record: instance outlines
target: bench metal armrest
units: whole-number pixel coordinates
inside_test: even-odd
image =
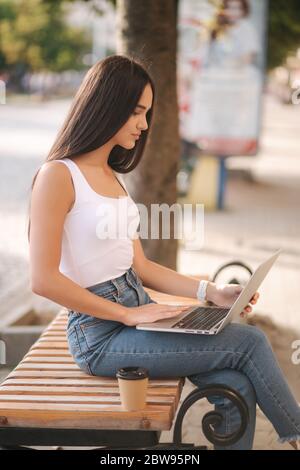
[[[230,434],[219,434],[215,431],[215,427],[221,424],[223,417],[221,414],[215,411],[211,411],[205,414],[202,420],[202,427],[204,435],[212,444],[220,446],[228,446],[234,444],[242,437],[246,430],[249,420],[249,413],[247,404],[240,394],[236,391],[226,386],[218,384],[215,384],[210,386],[199,387],[188,395],[183,402],[178,412],[174,428],[173,439],[173,444],[177,447],[182,445],[182,425],[184,417],[190,407],[197,401],[203,398],[208,398],[214,396],[221,396],[226,398],[235,404],[239,411],[241,420],[239,428]]]

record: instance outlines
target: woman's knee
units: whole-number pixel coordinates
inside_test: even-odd
[[[265,332],[259,328],[255,326],[252,326],[248,325],[249,329],[249,336],[253,343],[254,343],[257,345],[270,346],[270,343],[268,338]]]
[[[246,345],[248,350],[251,346],[256,347],[260,345],[270,345],[268,338],[264,332],[264,331],[259,328],[255,326],[244,324],[233,324],[231,325],[234,329],[234,334],[235,338],[240,345]]]

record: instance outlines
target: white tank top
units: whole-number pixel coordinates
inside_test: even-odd
[[[116,177],[127,193],[127,196],[120,196],[116,198],[103,196],[93,190],[76,163],[72,159],[65,158],[57,161],[63,163],[68,167],[71,174],[75,190],[75,203],[67,215],[64,223],[61,252],[59,271],[82,287],[88,287],[121,276],[131,267],[133,260],[133,239],[137,238],[137,230],[140,220],[138,208],[129,195],[121,173],[114,172]]]

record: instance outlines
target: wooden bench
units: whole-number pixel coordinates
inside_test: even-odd
[[[70,354],[66,337],[67,310],[63,308],[30,349],[18,366],[11,372],[0,386],[0,447],[5,448],[17,448],[21,446],[106,446],[119,448],[131,447],[149,447],[157,445],[162,431],[171,429],[179,403],[184,382],[183,378],[156,380],[150,379],[147,396],[147,403],[144,410],[132,412],[123,411],[121,407],[117,379],[91,376],[80,370]],[[185,304],[200,303],[189,299],[171,296],[148,290],[151,297],[160,303]]]

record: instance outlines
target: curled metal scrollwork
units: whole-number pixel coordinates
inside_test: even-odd
[[[189,408],[197,401],[203,398],[208,398],[214,396],[221,396],[230,400],[236,406],[239,411],[241,420],[239,428],[230,434],[220,434],[215,431],[215,428],[221,424],[223,417],[221,414],[215,411],[211,411],[205,414],[202,420],[202,427],[205,437],[213,444],[219,446],[227,446],[235,444],[243,435],[245,433],[249,419],[249,413],[247,405],[245,401],[238,392],[224,385],[214,384],[215,385],[198,388],[188,395],[183,402],[178,412],[174,428],[173,439],[173,444],[180,447],[182,444],[182,425],[184,417]]]
[[[218,277],[220,273],[230,267],[240,267],[242,268],[248,273],[249,277],[253,274],[253,272],[251,268],[248,265],[241,261],[231,261],[220,266],[215,273],[212,278],[212,282],[216,282]],[[234,278],[229,281],[229,283],[239,283],[239,281],[238,280]]]

